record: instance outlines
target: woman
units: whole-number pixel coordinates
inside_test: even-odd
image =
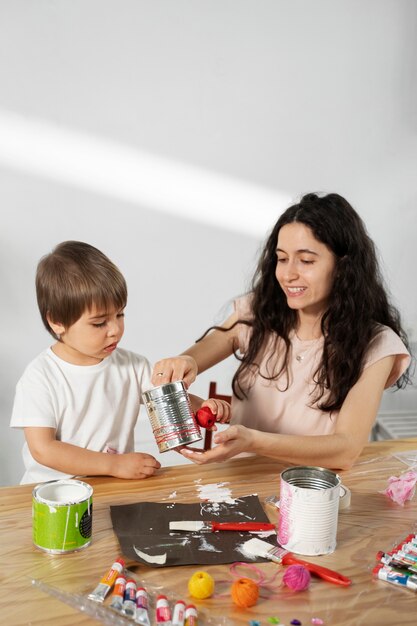
[[[401,327],[399,314],[390,303],[380,275],[375,249],[360,217],[343,197],[337,194],[325,195],[307,194],[296,204],[287,209],[278,220],[266,244],[254,277],[252,293],[235,301],[235,313],[221,326],[209,330],[200,341],[176,358],[159,361],[154,368],[153,383],[158,384],[182,378],[189,385],[196,375],[234,353],[241,362],[233,379],[232,426],[214,437],[216,447],[204,453],[183,449],[182,454],[197,463],[222,461],[246,450],[295,464],[307,464],[344,469],[351,467],[369,438],[384,389],[395,384],[400,388],[410,381],[407,372],[410,361],[405,334]]]

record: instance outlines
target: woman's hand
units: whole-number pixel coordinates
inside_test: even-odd
[[[197,364],[194,358],[188,355],[178,355],[180,356],[163,359],[157,362],[154,367],[151,379],[153,385],[157,386],[175,381],[182,380],[187,388],[194,382],[198,372]]]
[[[180,450],[180,453],[186,458],[197,464],[205,464],[225,461],[243,452],[251,451],[254,431],[241,425],[234,425],[221,432],[216,433],[214,439],[215,447],[209,450],[204,452],[185,447]]]

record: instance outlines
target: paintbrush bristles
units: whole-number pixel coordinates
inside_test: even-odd
[[[257,538],[254,538],[249,540],[243,544],[242,548],[244,552],[251,556],[266,558],[273,561],[277,563],[281,563],[281,559],[276,553],[277,548],[266,542]]]

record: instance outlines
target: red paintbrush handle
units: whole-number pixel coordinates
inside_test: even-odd
[[[295,564],[302,565],[312,573],[328,581],[339,585],[348,586],[351,584],[351,580],[344,576],[339,573],[319,565],[299,559],[290,553],[284,554],[281,559],[283,564],[286,565]]]
[[[276,525],[271,523],[249,522],[211,522],[211,526],[213,531],[220,530],[251,531],[263,531],[276,530]]]

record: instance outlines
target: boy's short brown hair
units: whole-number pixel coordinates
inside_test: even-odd
[[[67,328],[76,322],[86,310],[91,310],[93,306],[106,311],[114,307],[119,310],[125,307],[127,302],[127,287],[125,279],[118,268],[98,249],[86,243],[75,241],[66,241],[57,245],[52,252],[42,257],[38,265],[36,275],[36,290],[39,309],[45,328],[57,339],[48,322],[48,316],[54,322],[59,323]]]

